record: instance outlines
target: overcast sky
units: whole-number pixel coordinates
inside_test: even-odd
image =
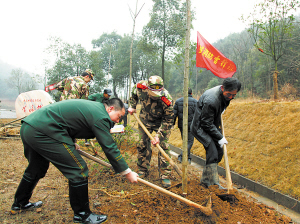
[[[31,73],[44,74],[43,60],[45,56],[43,52],[50,43],[46,40],[51,36],[59,37],[64,41],[70,44],[80,44],[88,50],[92,48],[91,41],[98,38],[104,33],[110,33],[114,31],[121,35],[132,33],[133,21],[129,12],[129,6],[134,12],[137,0],[52,0],[0,0],[0,6],[1,10],[0,17],[1,30],[0,43],[0,59],[6,63],[19,67],[26,70]],[[239,19],[242,14],[248,15],[254,7],[261,0],[191,0],[192,9],[196,11],[196,20],[193,21],[194,30],[191,31],[191,40],[196,41],[197,30],[211,43],[223,38],[232,33],[241,32],[246,26]],[[149,20],[149,16],[152,6],[152,0],[138,0],[138,10],[144,5],[136,20],[136,33],[140,33]]]

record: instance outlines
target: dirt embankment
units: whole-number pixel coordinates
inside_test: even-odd
[[[300,157],[300,152],[299,148],[300,142],[300,101],[293,102],[276,102],[238,103],[232,102],[223,115],[225,132],[226,137],[229,143],[227,146],[230,168],[233,171],[246,177],[299,200],[300,198],[300,167],[299,163]],[[196,139],[192,148],[192,153],[205,159],[205,151],[202,145]],[[171,135],[170,142],[180,148],[182,144],[179,129],[175,128]],[[224,167],[224,159],[219,165]]]

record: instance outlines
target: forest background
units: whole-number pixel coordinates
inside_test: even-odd
[[[183,95],[184,66],[186,23],[186,12],[185,1],[155,1],[148,24],[144,27],[141,35],[126,34],[122,36],[116,31],[109,33],[104,33],[97,39],[92,40],[93,50],[88,51],[79,44],[71,44],[64,42],[58,37],[51,37],[51,43],[46,50],[48,56],[45,60],[45,75],[31,73],[4,63],[0,61],[0,85],[1,107],[6,108],[5,100],[14,101],[20,93],[36,89],[42,89],[46,86],[57,82],[67,77],[80,75],[86,68],[90,68],[96,73],[95,79],[91,84],[90,93],[101,92],[108,87],[112,88],[115,97],[128,99],[130,74],[130,51],[132,43],[132,85],[141,80],[147,79],[152,75],[158,75],[164,78],[165,87],[175,100]],[[259,15],[253,13],[247,18],[240,18],[250,26],[240,33],[234,33],[212,44],[229,59],[235,62],[237,70],[234,76],[242,82],[242,90],[238,96],[244,98],[256,96],[265,99],[273,99],[274,81],[274,72],[278,71],[277,83],[279,91],[279,98],[294,100],[299,98],[300,90],[299,76],[300,42],[300,17],[292,15],[292,10],[299,8],[298,1],[292,0],[282,1],[266,0],[256,6]],[[209,71],[195,66],[195,59],[196,43],[190,41],[190,54],[189,85],[193,90],[194,95],[197,99],[207,89],[222,83],[222,79],[215,76]],[[59,93],[52,90],[51,95],[58,101]],[[268,37],[268,31],[273,39],[269,43],[262,37]]]

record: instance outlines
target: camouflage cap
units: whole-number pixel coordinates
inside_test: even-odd
[[[93,80],[94,75],[95,75],[93,71],[90,69],[86,69],[85,72],[88,73],[92,80]]]
[[[159,76],[151,76],[150,78],[149,76],[148,83],[149,86],[154,85],[159,85],[163,86],[163,79]]]
[[[163,79],[161,77],[157,76],[151,76],[148,80],[148,93],[152,99],[156,99],[154,100],[161,98],[164,94]]]

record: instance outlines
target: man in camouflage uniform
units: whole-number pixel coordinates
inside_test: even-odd
[[[127,112],[131,114],[136,113],[136,106],[139,99],[141,104],[141,109],[139,118],[151,134],[154,130],[156,133],[154,140],[150,142],[154,145],[159,144],[170,157],[170,150],[168,141],[173,123],[173,103],[171,95],[168,92],[163,86],[163,81],[161,77],[157,76],[152,76],[146,81],[141,81],[134,86],[132,90],[132,94],[130,98],[130,107]],[[137,164],[139,171],[139,176],[144,177],[148,175],[149,171],[152,152],[149,142],[149,138],[140,125],[138,127],[140,138],[140,140],[137,146],[138,152],[138,160]],[[162,181],[163,187],[167,187],[171,186],[171,182],[169,178],[170,170],[170,166],[166,159],[159,153],[158,157],[160,178]]]
[[[55,88],[63,93],[62,94],[60,100],[60,101],[70,99],[88,99],[89,93],[89,87],[87,83],[94,79],[93,78],[94,74],[92,70],[90,69],[86,69],[82,74],[81,76],[71,77],[66,78],[58,83],[56,84]]]

